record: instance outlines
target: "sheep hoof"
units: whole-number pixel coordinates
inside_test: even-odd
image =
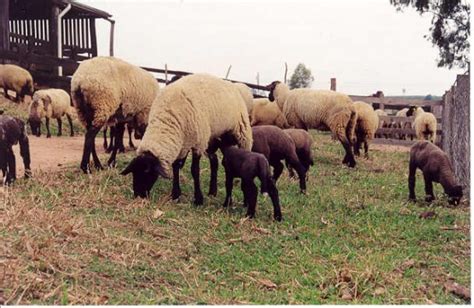
[[[274,216],[274,219],[279,222],[283,221],[282,220],[282,216],[281,215],[278,215]]]
[[[198,206],[203,205],[203,198],[201,195],[200,197],[196,197],[193,203],[194,203],[195,206]]]
[[[300,194],[307,195],[307,193],[305,189],[303,189],[300,191],[302,193]]]
[[[415,197],[409,197],[408,202],[416,203],[416,201],[417,201]]]
[[[429,203],[435,200],[435,197],[430,195],[428,195],[425,197],[425,201]]]
[[[51,138],[51,135],[49,134],[48,133],[46,137],[48,138]]]

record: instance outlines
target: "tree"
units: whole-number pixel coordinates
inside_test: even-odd
[[[430,41],[439,49],[438,67],[445,67],[449,68],[456,67],[470,69],[470,60],[469,55],[470,45],[469,41],[470,33],[470,6],[467,0],[390,0],[390,3],[395,6],[399,11],[406,7],[412,6],[421,14],[430,13],[433,15],[432,20],[432,24],[429,30],[430,34],[424,36]]]
[[[314,81],[314,78],[311,73],[311,70],[307,68],[306,67],[303,63],[299,63],[295,69],[290,79],[289,83],[289,87],[290,89],[301,88],[307,88],[311,86],[312,81]]]
[[[424,99],[425,100],[433,100],[433,96],[430,94],[429,94],[425,96]]]

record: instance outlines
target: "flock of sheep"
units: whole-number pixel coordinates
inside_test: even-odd
[[[133,189],[135,197],[148,197],[153,186],[159,177],[173,178],[172,198],[177,199],[181,193],[178,174],[190,152],[192,156],[191,171],[194,182],[194,203],[198,205],[204,203],[200,183],[199,159],[204,153],[210,161],[210,180],[209,195],[217,195],[217,171],[219,162],[216,153],[220,149],[223,155],[226,195],[224,206],[231,205],[232,199],[233,178],[240,178],[248,217],[254,217],[258,190],[253,179],[260,178],[260,192],[270,195],[274,208],[274,218],[279,221],[282,217],[276,183],[284,168],[284,161],[292,176],[296,171],[301,192],[306,193],[306,175],[313,162],[311,150],[312,140],[306,130],[313,129],[331,132],[334,138],[340,141],[345,151],[342,163],[353,168],[363,145],[367,157],[369,144],[379,126],[380,112],[365,102],[353,102],[348,95],[328,90],[292,89],[277,80],[268,86],[269,99],[254,99],[251,90],[245,84],[233,83],[205,74],[196,74],[173,78],[164,88],[160,88],[154,77],[147,71],[114,57],[98,57],[82,62],[72,77],[71,86],[72,105],[68,93],[60,89],[33,90],[33,81],[28,71],[13,65],[0,65],[0,86],[8,98],[8,90],[16,91],[18,101],[26,95],[32,95],[28,122],[34,135],[40,136],[41,119],[45,117],[48,138],[50,134],[48,120],[56,118],[61,135],[61,119],[65,114],[71,127],[70,134],[73,136],[72,117],[75,112],[86,130],[82,159],[80,167],[85,173],[91,172],[89,163],[91,155],[95,169],[103,169],[96,152],[94,139],[101,129],[111,127],[111,133],[109,166],[115,166],[117,152],[122,151],[125,126],[129,128],[130,141],[132,128],[137,139],[141,139],[136,156],[120,174],[133,174]],[[436,117],[420,108],[411,107],[406,110],[406,116],[415,115],[414,126],[420,141],[411,148],[409,168],[409,199],[416,199],[414,189],[416,168],[423,170],[427,202],[434,199],[432,182],[440,182],[451,203],[457,204],[462,196],[462,188],[455,181],[452,167],[446,154],[433,144],[436,137]],[[6,185],[12,183],[16,177],[12,145],[19,143],[25,166],[25,176],[31,175],[28,139],[25,123],[11,116],[0,115],[0,165]]]

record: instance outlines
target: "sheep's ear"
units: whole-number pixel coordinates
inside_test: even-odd
[[[48,95],[47,94],[43,100],[44,102],[44,108],[46,111],[48,107],[51,102],[51,97]]]
[[[136,159],[138,158],[134,158],[129,164],[120,174],[123,175],[128,175],[129,173],[134,171],[135,169],[136,163]]]

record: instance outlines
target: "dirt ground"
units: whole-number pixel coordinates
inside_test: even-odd
[[[68,137],[65,136],[61,137],[52,136],[51,138],[30,136],[29,135],[31,166],[33,173],[36,171],[57,171],[72,163],[77,163],[79,165],[82,155],[84,140],[84,136]],[[23,177],[24,169],[23,163],[19,151],[19,145],[13,147],[16,159],[18,177]],[[96,145],[96,150],[99,156],[105,153],[103,146],[103,138],[99,136],[95,139]],[[106,162],[103,158],[101,158],[103,166],[105,166]],[[125,144],[128,145],[128,138],[124,138]],[[135,146],[139,145],[139,141],[134,140]],[[128,146],[126,148],[128,152]]]

